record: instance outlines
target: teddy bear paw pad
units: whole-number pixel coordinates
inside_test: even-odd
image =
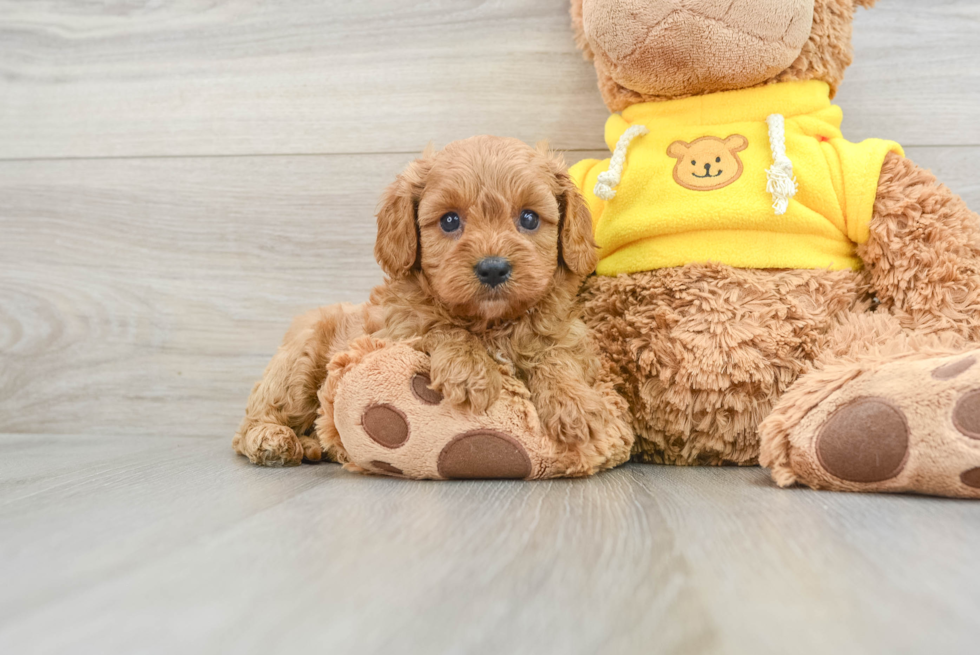
[[[400,476],[405,475],[403,471],[397,467],[389,463],[378,460],[372,460],[370,463],[370,467],[374,470],[383,473],[396,476]]]
[[[403,445],[409,438],[409,425],[404,413],[392,405],[386,404],[371,405],[363,414],[361,422],[364,430],[373,441],[387,448],[397,448]]]
[[[835,412],[824,426],[817,438],[816,450],[821,466],[837,478],[854,482],[878,482],[895,477],[902,469],[907,458],[909,445],[909,428],[906,418],[901,410],[884,400],[873,398],[861,398],[842,407]]]
[[[962,397],[957,403],[954,409],[952,418],[954,425],[960,433],[972,439],[980,439],[980,389],[969,393]]]
[[[440,452],[437,464],[438,473],[446,479],[524,479],[531,475],[532,467],[530,459],[525,449],[514,437],[503,433],[487,430],[475,430],[454,437]]]
[[[842,386],[805,412],[804,418],[786,432],[791,478],[814,488],[871,492],[912,492],[953,497],[980,498],[980,367],[977,363],[980,351],[949,356],[906,358],[865,367],[859,363],[840,368]]]
[[[951,363],[945,364],[935,369],[932,373],[932,377],[939,380],[950,380],[957,377],[971,368],[976,362],[976,357],[970,356],[958,360]]]
[[[980,489],[980,466],[963,472],[960,477],[961,482],[965,485],[972,488]]]
[[[441,403],[443,399],[443,395],[439,392],[432,389],[430,379],[426,374],[418,373],[413,376],[411,382],[411,386],[413,393],[417,399],[426,404],[431,405],[437,405]]]

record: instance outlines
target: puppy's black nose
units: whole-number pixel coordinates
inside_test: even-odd
[[[711,164],[709,163],[705,163],[704,166],[706,173],[710,173]]]
[[[502,257],[488,257],[479,261],[474,268],[474,272],[481,283],[492,288],[496,287],[505,282],[509,279],[512,269],[508,260]]]

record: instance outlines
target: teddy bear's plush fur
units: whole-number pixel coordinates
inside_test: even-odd
[[[602,348],[604,369],[630,404],[635,432],[634,459],[673,464],[753,464],[763,460],[781,486],[800,481],[815,487],[865,491],[904,490],[980,498],[980,401],[969,393],[979,373],[970,352],[980,340],[980,222],[962,201],[932,175],[898,154],[888,153],[882,165],[868,241],[855,249],[863,264],[860,270],[774,270],[701,263],[587,279],[583,292],[586,319]],[[875,0],[724,0],[573,0],[571,9],[578,45],[594,60],[602,95],[611,112],[635,105],[797,80],[821,80],[835,91],[852,59],[851,24],[856,4],[870,8]],[[735,45],[735,55],[706,57],[704,49],[723,41]],[[894,471],[885,469],[888,458],[876,451],[892,438]],[[779,6],[769,34],[752,29]],[[859,472],[850,471],[848,461],[868,464]],[[810,25],[802,44],[798,35],[802,24]]]

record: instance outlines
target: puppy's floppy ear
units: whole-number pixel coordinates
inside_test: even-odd
[[[415,160],[387,187],[382,196],[377,214],[377,236],[374,249],[375,257],[386,274],[393,278],[404,276],[421,264],[419,229],[417,221],[417,208],[433,158],[431,150],[427,149],[421,158]]]
[[[556,195],[560,213],[559,262],[574,274],[583,277],[593,273],[599,258],[593,235],[593,229],[591,213],[582,195],[567,172],[564,162],[559,158],[549,156],[552,172],[555,178],[557,189]]]

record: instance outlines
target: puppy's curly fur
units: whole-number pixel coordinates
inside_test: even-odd
[[[323,384],[329,361],[355,338],[368,334],[379,338],[410,342],[431,356],[431,383],[451,402],[481,413],[498,398],[506,374],[526,383],[547,435],[572,447],[587,443],[601,434],[612,409],[596,388],[597,360],[587,329],[577,313],[576,294],[585,276],[593,271],[597,258],[588,209],[559,159],[512,139],[482,136],[452,143],[440,152],[428,152],[412,163],[383,194],[379,211],[375,255],[388,277],[365,304],[325,306],[296,319],[282,345],[250,395],[246,415],[233,441],[236,451],[263,465],[291,465],[326,458],[346,461],[327,406],[317,422],[318,391]],[[494,288],[479,281],[475,265],[486,257],[504,257],[512,269],[506,282]],[[527,229],[519,222],[523,210],[532,210],[540,219],[536,229]],[[459,216],[459,229],[445,231],[440,219],[451,212]]]

